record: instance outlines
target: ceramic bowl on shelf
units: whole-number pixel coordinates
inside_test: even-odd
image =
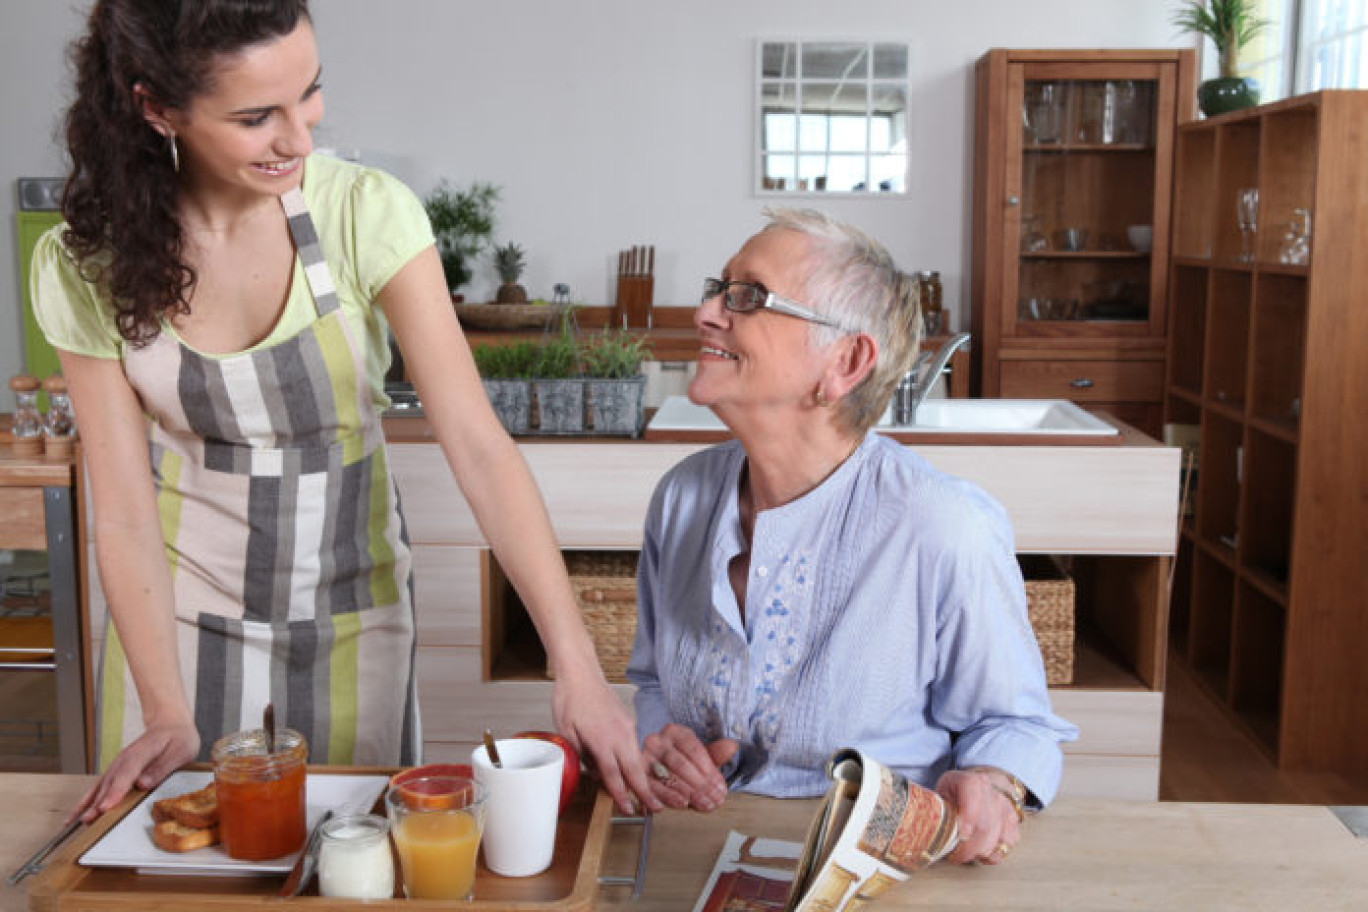
[[[1148,225],[1129,225],[1126,230],[1128,242],[1135,251],[1143,253],[1150,253],[1152,246],[1152,227]]]

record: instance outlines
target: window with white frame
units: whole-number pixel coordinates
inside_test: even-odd
[[[757,134],[756,191],[762,193],[796,193],[901,194],[906,192],[908,161],[907,147],[909,79],[909,49],[905,43],[760,40],[757,47]]]
[[[1368,88],[1368,0],[1299,0],[1300,9],[1297,51],[1297,92],[1334,88]]]
[[[1257,14],[1270,22],[1270,27],[1241,50],[1242,73],[1258,80],[1262,88],[1262,101],[1270,101],[1286,96],[1334,88],[1368,88],[1368,0],[1257,0]]]

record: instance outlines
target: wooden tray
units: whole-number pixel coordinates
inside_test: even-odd
[[[253,910],[269,907],[291,906],[313,910],[378,910],[394,912],[457,908],[493,912],[571,912],[594,909],[599,873],[608,838],[613,809],[611,797],[587,777],[559,823],[552,866],[540,875],[526,878],[503,878],[478,863],[474,901],[460,902],[403,899],[400,891],[393,901],[332,899],[317,896],[317,878],[303,895],[292,900],[278,897],[283,877],[217,877],[170,875],[140,875],[129,869],[83,867],[75,861],[148,794],[138,790],[52,856],[28,888],[29,908],[32,912],[115,910],[122,912],[133,910]],[[393,769],[345,767],[310,767],[310,774],[393,773]],[[396,890],[402,891],[396,858]]]

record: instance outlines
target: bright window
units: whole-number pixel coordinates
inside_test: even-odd
[[[1258,0],[1258,14],[1272,22],[1272,26],[1241,51],[1241,73],[1258,79],[1264,101],[1331,88],[1368,88],[1368,0]]]
[[[758,138],[756,191],[763,193],[802,193],[899,194],[906,192],[908,162],[907,143],[909,82],[908,45],[899,43],[865,42],[759,41],[757,61]]]

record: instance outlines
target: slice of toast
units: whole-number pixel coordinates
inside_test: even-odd
[[[218,806],[215,786],[212,782],[207,786],[200,790],[157,801],[152,808],[152,819],[158,823],[173,820],[188,828],[200,829],[216,825],[219,819]]]
[[[175,820],[164,820],[155,825],[152,832],[152,837],[155,844],[164,851],[180,853],[216,844],[219,840],[219,829],[217,825],[202,828],[188,827]]]

